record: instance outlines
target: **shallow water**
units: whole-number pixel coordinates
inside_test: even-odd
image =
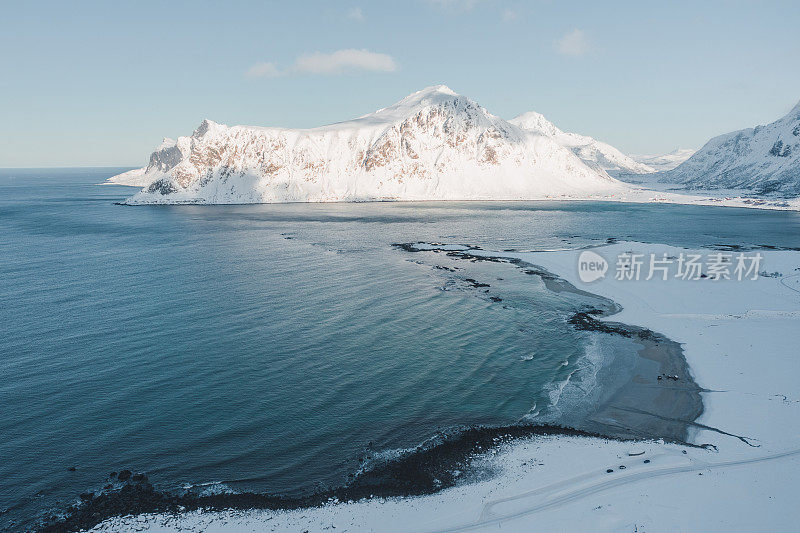
[[[586,335],[569,327],[564,318],[592,300],[547,290],[538,279],[511,265],[465,263],[455,272],[433,267],[450,263],[431,254],[413,254],[391,247],[395,242],[426,241],[475,244],[494,250],[578,247],[605,241],[608,237],[691,246],[726,244],[800,246],[800,215],[793,213],[691,206],[604,204],[599,202],[303,204],[246,206],[114,206],[133,191],[126,187],[93,185],[116,172],[108,169],[69,170],[0,170],[0,480],[0,525],[24,525],[47,509],[73,501],[78,493],[101,488],[107,473],[125,468],[145,472],[162,488],[218,481],[232,488],[298,493],[341,483],[359,467],[358,457],[414,446],[441,429],[474,424],[507,424],[535,412],[542,416],[570,409],[562,400],[553,408],[559,385],[594,348]],[[466,277],[491,286],[475,288]]]

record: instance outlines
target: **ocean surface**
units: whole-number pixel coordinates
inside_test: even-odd
[[[367,463],[418,445],[438,432],[478,424],[510,424],[526,418],[555,421],[580,417],[580,398],[563,398],[567,378],[589,390],[603,349],[634,349],[623,343],[604,347],[584,332],[574,331],[565,318],[595,302],[587,296],[553,292],[514,265],[471,263],[431,252],[409,253],[391,244],[417,241],[472,244],[490,250],[571,248],[599,244],[613,238],[695,247],[725,244],[800,247],[800,214],[714,207],[577,202],[298,204],[241,206],[115,206],[135,189],[95,185],[120,169],[0,169],[0,528],[29,528],[40,518],[76,501],[80,492],[102,490],[109,472],[127,469],[148,474],[157,487],[172,490],[190,486],[204,490],[255,490],[294,495],[342,484]]]

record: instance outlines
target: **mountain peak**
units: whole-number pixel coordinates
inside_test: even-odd
[[[440,84],[424,88],[407,96],[392,106],[384,109],[416,107],[420,106],[433,105],[446,101],[450,101],[456,98],[463,98],[445,85]]]
[[[176,140],[168,137],[164,137],[162,140],[161,144],[156,148],[156,152],[157,151],[168,148],[174,147],[176,144]]]
[[[198,127],[193,133],[192,136],[196,138],[204,136],[209,130],[214,129],[221,125],[209,119],[204,119]]]
[[[513,118],[509,122],[525,131],[551,138],[562,146],[570,150],[591,168],[614,175],[627,174],[641,174],[653,172],[652,168],[634,160],[622,153],[614,147],[588,136],[565,132],[561,130],[541,114],[534,111],[530,111]]]
[[[553,123],[548,120],[540,113],[533,111],[529,111],[510,120],[511,123],[523,129],[534,131],[541,134],[549,136],[556,136],[562,133]]]
[[[457,94],[451,89],[447,86],[443,84],[439,84],[437,85],[429,86],[413,94],[423,94],[427,95],[440,94],[451,96],[456,96]]]
[[[464,106],[479,108],[476,104],[467,98],[456,93],[445,85],[440,84],[428,87],[410,94],[394,104],[363,116],[355,120],[331,125],[323,128],[338,127],[349,124],[359,126],[370,123],[377,124],[388,124],[403,120],[417,113],[424,108],[437,106],[454,102],[461,102]]]

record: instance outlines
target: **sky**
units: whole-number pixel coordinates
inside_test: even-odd
[[[629,153],[664,153],[677,148],[698,148],[713,135],[775,121],[800,101],[800,2],[790,1],[595,2],[474,0],[215,2],[164,2],[11,2],[4,4],[0,34],[0,167],[95,166],[142,166],[163,137],[189,136],[204,118],[231,125],[310,127],[350,119],[386,106],[419,89],[441,82],[507,120],[530,109],[542,113],[561,129],[591,135]]]

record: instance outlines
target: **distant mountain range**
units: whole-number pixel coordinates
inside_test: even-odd
[[[681,164],[694,154],[697,150],[689,149],[677,149],[666,154],[640,155],[630,155],[629,157],[638,162],[648,166],[657,172],[670,170]]]
[[[659,181],[685,184],[687,188],[700,189],[744,189],[760,195],[774,195],[788,197],[800,197],[800,102],[787,115],[770,124],[737,131],[714,137],[686,161],[674,169],[658,174]]]
[[[651,169],[624,156],[614,148],[587,137],[562,132],[538,115],[526,114],[510,122],[499,118],[469,99],[441,85],[416,92],[393,105],[351,121],[305,130],[222,125],[205,119],[191,136],[165,140],[151,156],[147,166],[114,177],[109,182],[141,186],[145,188],[129,199],[128,203],[241,203],[315,201],[518,199],[536,199],[562,195],[586,197],[614,194],[627,189],[606,172],[624,168],[632,172],[645,172]]]
[[[393,105],[353,120],[311,129],[295,129],[221,125],[205,119],[191,136],[165,140],[151,155],[147,166],[112,177],[108,182],[143,187],[127,203],[242,203],[404,200],[515,200],[560,197],[575,198],[630,197],[631,186],[614,178],[619,177],[641,185],[631,175],[651,174],[657,181],[682,184],[689,189],[744,189],[754,194],[800,197],[800,104],[776,123],[717,136],[696,152],[681,149],[665,155],[628,156],[608,144],[580,134],[564,132],[537,112],[528,112],[506,122],[469,99],[440,84],[412,94]]]

